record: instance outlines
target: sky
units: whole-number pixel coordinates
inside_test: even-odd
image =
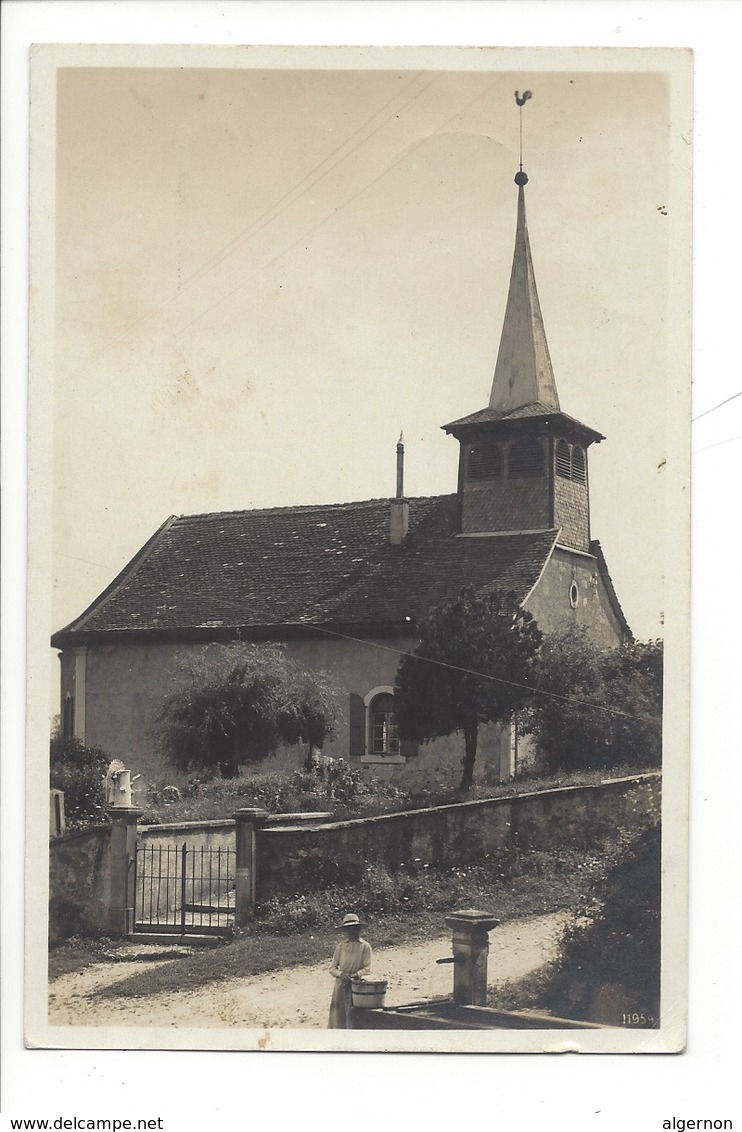
[[[522,116],[527,213],[539,296],[562,409],[607,436],[590,454],[592,534],[601,541],[627,619],[639,639],[662,633],[668,340],[668,88],[666,76],[653,72],[497,71],[494,56],[488,69],[313,70],[185,67],[71,67],[58,70],[56,142],[56,357],[53,410],[53,628],[60,628],[83,610],[169,515],[373,498],[394,494],[396,440],[403,431],[406,446],[405,489],[409,496],[455,492],[458,443],[439,427],[488,403],[509,278],[515,228],[518,122],[514,90],[533,90]]]
[[[734,641],[738,639],[739,602],[734,603],[734,582],[738,569],[738,531],[728,520],[733,511],[731,491],[739,476],[738,442],[740,401],[738,368],[729,364],[737,345],[737,290],[733,285],[734,264],[738,261],[740,210],[736,207],[738,154],[728,143],[739,107],[736,49],[739,39],[739,6],[725,2],[633,3],[519,4],[464,4],[440,5],[431,19],[427,4],[403,5],[418,21],[406,34],[408,42],[491,43],[495,26],[500,43],[597,44],[693,47],[695,52],[694,213],[695,228],[694,341],[695,412],[699,416],[694,447],[694,709],[692,715],[695,745],[700,753],[690,782],[694,821],[692,869],[691,972],[690,982],[692,1030],[691,1048],[682,1058],[636,1059],[622,1063],[630,1078],[630,1089],[615,1091],[616,1063],[609,1058],[592,1059],[589,1066],[581,1058],[539,1063],[536,1081],[530,1058],[510,1058],[508,1063],[517,1111],[523,1117],[523,1098],[527,1096],[526,1117],[538,1120],[545,1104],[559,1127],[592,1126],[597,1111],[613,1130],[641,1116],[658,1127],[672,1112],[707,1111],[710,1096],[721,1114],[731,1115],[733,1030],[726,1022],[731,1018],[729,990],[740,943],[727,923],[720,932],[719,909],[725,907],[734,856],[732,800],[740,793],[733,788],[739,769],[735,705],[736,673]],[[197,19],[192,5],[148,3],[77,5],[56,1],[52,3],[12,4],[5,14],[3,44],[3,148],[5,152],[3,210],[7,223],[4,233],[3,276],[13,274],[3,296],[7,317],[2,343],[5,368],[3,432],[4,520],[9,519],[8,488],[14,489],[14,527],[2,546],[6,569],[9,558],[14,584],[4,586],[4,706],[10,710],[3,711],[5,800],[8,807],[4,822],[5,901],[12,887],[13,903],[6,921],[18,925],[14,934],[5,933],[4,966],[12,960],[11,980],[5,980],[16,998],[13,1033],[18,1053],[6,1040],[6,1092],[12,1079],[16,1107],[28,1106],[28,1096],[50,1108],[50,1113],[76,1110],[84,1093],[89,1107],[130,1099],[131,1058],[141,1057],[136,1070],[140,1094],[153,1068],[148,1054],[53,1054],[45,1070],[48,1081],[44,1097],[27,1089],[37,1080],[38,1051],[21,1050],[22,937],[23,891],[18,849],[22,832],[23,787],[21,762],[16,755],[23,744],[24,669],[18,660],[23,651],[23,602],[20,597],[25,563],[23,534],[25,489],[23,439],[25,432],[23,381],[9,378],[25,372],[25,299],[26,165],[26,102],[28,43],[140,43],[235,42],[250,43],[332,39],[339,43],[405,40],[398,21],[389,18],[390,5],[339,3],[321,28],[310,26],[319,19],[310,3],[291,4],[291,20],[286,18],[287,4],[200,4]],[[115,458],[103,450],[117,435],[101,395],[106,379],[131,377],[136,350],[120,353],[118,368],[99,355],[113,340],[101,329],[102,346],[81,352],[79,369],[59,341],[58,385],[63,363],[81,386],[76,411],[97,396],[101,405],[94,430],[82,430],[82,420],[70,422],[70,416],[58,413],[54,431],[58,453],[62,436],[72,433],[66,453],[71,473],[63,479],[58,470],[54,544],[55,608],[54,623],[43,608],[43,622],[55,627],[76,614],[164,517],[156,493],[140,489],[133,508],[122,506],[121,485],[113,476],[101,477],[101,490],[111,497],[104,506],[96,505],[86,477],[98,476]],[[620,466],[619,443],[629,444],[643,430],[647,405],[629,406],[627,432],[610,433],[605,443],[592,451],[593,528],[608,550],[610,566],[620,588],[620,596],[637,633],[652,632],[637,625],[636,602],[654,586],[656,559],[644,553],[643,543],[626,540],[624,515],[639,512],[642,517],[650,503],[644,497],[651,476],[632,480],[632,489],[639,487],[639,494],[613,490],[631,470]],[[547,307],[545,272],[558,249],[546,244],[546,208],[569,203],[550,198],[556,166],[546,167],[533,150],[526,161],[532,178],[529,188],[529,219],[539,288],[563,407],[573,412],[574,375],[565,373],[565,352],[556,357],[556,336],[562,335],[562,352],[580,344],[575,330],[574,342],[567,332],[581,308],[575,301],[565,327],[553,304],[560,299],[552,293]],[[501,261],[490,248],[493,274],[479,280],[486,297],[487,326],[478,325],[477,330],[492,337],[479,358],[483,373],[472,379],[475,388],[468,399],[476,408],[486,400],[494,359],[512,247]],[[460,1088],[439,1087],[437,1065],[418,1057],[414,1068],[423,1084],[419,1095],[431,1098],[437,1112],[459,1104]],[[151,1088],[152,1112],[163,1111],[163,1069],[175,1079],[187,1057],[191,1072],[213,1071],[214,1067],[193,1063],[194,1055],[160,1053]],[[515,204],[509,212],[500,176],[488,207],[486,240],[498,241],[503,224],[514,230]],[[385,1059],[385,1101],[404,1103],[409,1091],[408,1064]],[[511,157],[514,153],[513,133],[505,134],[510,92],[505,90],[505,102],[493,102],[486,133],[504,142]],[[631,146],[618,164],[635,178],[638,192],[649,172],[654,175],[663,142],[632,166]],[[578,238],[588,256],[593,251],[584,233],[596,203],[583,196],[581,177],[569,178],[570,199],[582,215],[582,235]],[[324,1087],[292,1061],[292,1073],[299,1074],[301,1097],[319,1095]],[[39,447],[32,435],[29,507],[39,494],[35,467],[40,461]],[[122,461],[122,475],[137,478],[136,462],[121,443],[114,456]],[[585,420],[609,434],[605,415],[611,405],[606,398],[596,406],[601,416]],[[527,109],[532,116],[539,104],[533,73],[525,79],[520,71],[514,87],[533,86],[536,94]],[[260,1073],[267,1080],[274,1069],[279,1089],[286,1066],[261,1062]],[[30,735],[30,751],[44,749],[45,724]],[[578,155],[574,146],[562,155],[565,179]],[[656,255],[656,248],[645,242],[645,249],[637,239],[636,261]],[[468,1065],[457,1068],[468,1075],[455,1081],[470,1091],[475,1084]],[[378,1120],[374,1106],[358,1115],[364,1127]],[[597,355],[605,365],[616,360],[598,343]],[[663,318],[661,297],[654,293],[646,297]],[[687,715],[687,706],[680,702],[668,723]],[[178,1115],[187,1122],[202,1115],[191,1107]],[[40,758],[36,782],[42,795],[45,769]],[[647,199],[644,214],[651,225],[650,213],[661,202]],[[660,386],[661,373],[648,365],[644,372]],[[356,1080],[344,1072],[340,1087],[356,1088]],[[37,368],[32,377],[46,388],[47,375]],[[430,412],[436,426],[454,415]],[[93,194],[85,194],[83,205],[93,216]],[[106,249],[106,232],[99,234],[98,256]],[[599,476],[603,475],[604,496],[598,509]],[[39,635],[45,663],[44,644],[49,635],[44,627]],[[613,481],[609,461],[612,450],[617,455]],[[28,672],[31,688],[40,669],[36,666]],[[620,376],[630,380],[633,368],[628,363]],[[632,232],[623,229],[619,242],[627,244]],[[617,171],[606,167],[606,188]],[[421,398],[418,410],[428,412],[428,397]],[[585,133],[582,122],[574,122],[577,137]],[[35,585],[32,601],[39,606],[40,590]],[[78,561],[84,550],[94,566]],[[631,340],[623,340],[620,349],[633,349]],[[680,366],[680,377],[687,382],[687,366]],[[71,276],[64,281],[69,290],[77,283]],[[42,497],[43,519],[51,509]],[[12,295],[19,296],[8,314],[8,302]],[[166,1092],[168,1112],[176,1101]],[[548,173],[550,180],[545,187],[537,182]],[[615,530],[616,539],[609,544],[608,529]],[[75,435],[80,446],[80,458],[75,457]],[[246,221],[234,225],[235,234],[246,226]],[[595,257],[599,270],[606,251]],[[331,498],[340,495],[335,479]],[[9,736],[6,727],[11,719],[15,727]],[[159,423],[163,431],[169,422],[162,416]],[[643,538],[650,527],[647,521],[640,532]],[[661,510],[655,506],[653,512],[661,523]],[[685,555],[681,553],[680,572],[685,568]],[[420,490],[435,490],[427,481]],[[242,488],[254,490],[255,479]],[[100,360],[100,381],[94,375]],[[190,509],[175,503],[172,510]],[[188,454],[194,462],[201,452]],[[36,764],[29,758],[28,773]],[[40,538],[47,537],[43,523]],[[513,171],[507,170],[508,187]]]

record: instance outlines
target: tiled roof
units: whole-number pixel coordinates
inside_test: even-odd
[[[605,438],[601,434],[559,410],[551,409],[539,402],[532,402],[507,412],[487,407],[443,426],[445,431],[454,432],[461,427],[493,422],[510,421],[531,418],[549,418],[553,420],[560,420],[588,434],[595,440],[601,440]]]
[[[590,552],[596,559],[599,573],[604,584],[608,598],[617,619],[622,628],[627,639],[633,639],[633,634],[618,599],[612,579],[609,573],[602,547],[598,540],[591,540],[589,546]]]
[[[480,588],[497,584],[513,588],[522,599],[531,591],[554,544],[557,531],[474,537],[459,537],[456,495],[410,499],[409,535],[399,547],[389,543],[390,500],[171,517],[123,571],[83,614],[51,639],[56,647],[94,636],[116,633],[177,632],[261,628],[316,624],[399,625],[419,619],[434,603],[454,597],[467,581]]]

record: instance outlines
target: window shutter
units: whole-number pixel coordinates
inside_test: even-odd
[[[417,741],[408,739],[400,739],[400,754],[405,757],[408,758],[417,756],[419,752],[419,745]]]
[[[365,755],[366,741],[365,737],[366,723],[366,714],[365,705],[362,697],[355,693],[350,693],[349,716],[349,755]]]

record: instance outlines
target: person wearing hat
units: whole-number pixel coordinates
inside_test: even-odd
[[[329,1028],[353,1028],[353,1012],[351,986],[353,978],[362,977],[371,969],[372,949],[368,942],[360,937],[360,930],[364,926],[356,914],[345,915],[339,928],[344,932],[345,938],[336,947],[332,959],[330,973],[336,980],[330,1005]]]

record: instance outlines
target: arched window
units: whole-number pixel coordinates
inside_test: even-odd
[[[577,482],[584,483],[586,478],[585,471],[585,454],[583,449],[575,444],[572,453],[572,479]]]
[[[74,697],[69,693],[65,696],[62,725],[62,734],[64,739],[67,740],[74,738],[75,729],[74,722]]]
[[[400,745],[394,713],[394,699],[392,693],[382,692],[374,697],[369,706],[369,750],[372,755],[398,755],[400,751]]]
[[[402,764],[406,759],[418,755],[418,741],[399,738],[394,711],[393,687],[389,685],[380,685],[373,688],[364,696],[351,691],[349,702],[349,755],[362,756],[362,762]]]
[[[544,452],[541,442],[535,438],[524,437],[513,444],[510,449],[509,458],[509,478],[534,478],[541,477],[544,473]]]
[[[556,457],[555,462],[557,475],[567,479],[571,478],[571,459],[569,446],[565,440],[561,439],[557,442],[556,449]]]
[[[502,476],[502,454],[499,446],[481,442],[469,449],[468,472],[470,479],[498,478]]]

